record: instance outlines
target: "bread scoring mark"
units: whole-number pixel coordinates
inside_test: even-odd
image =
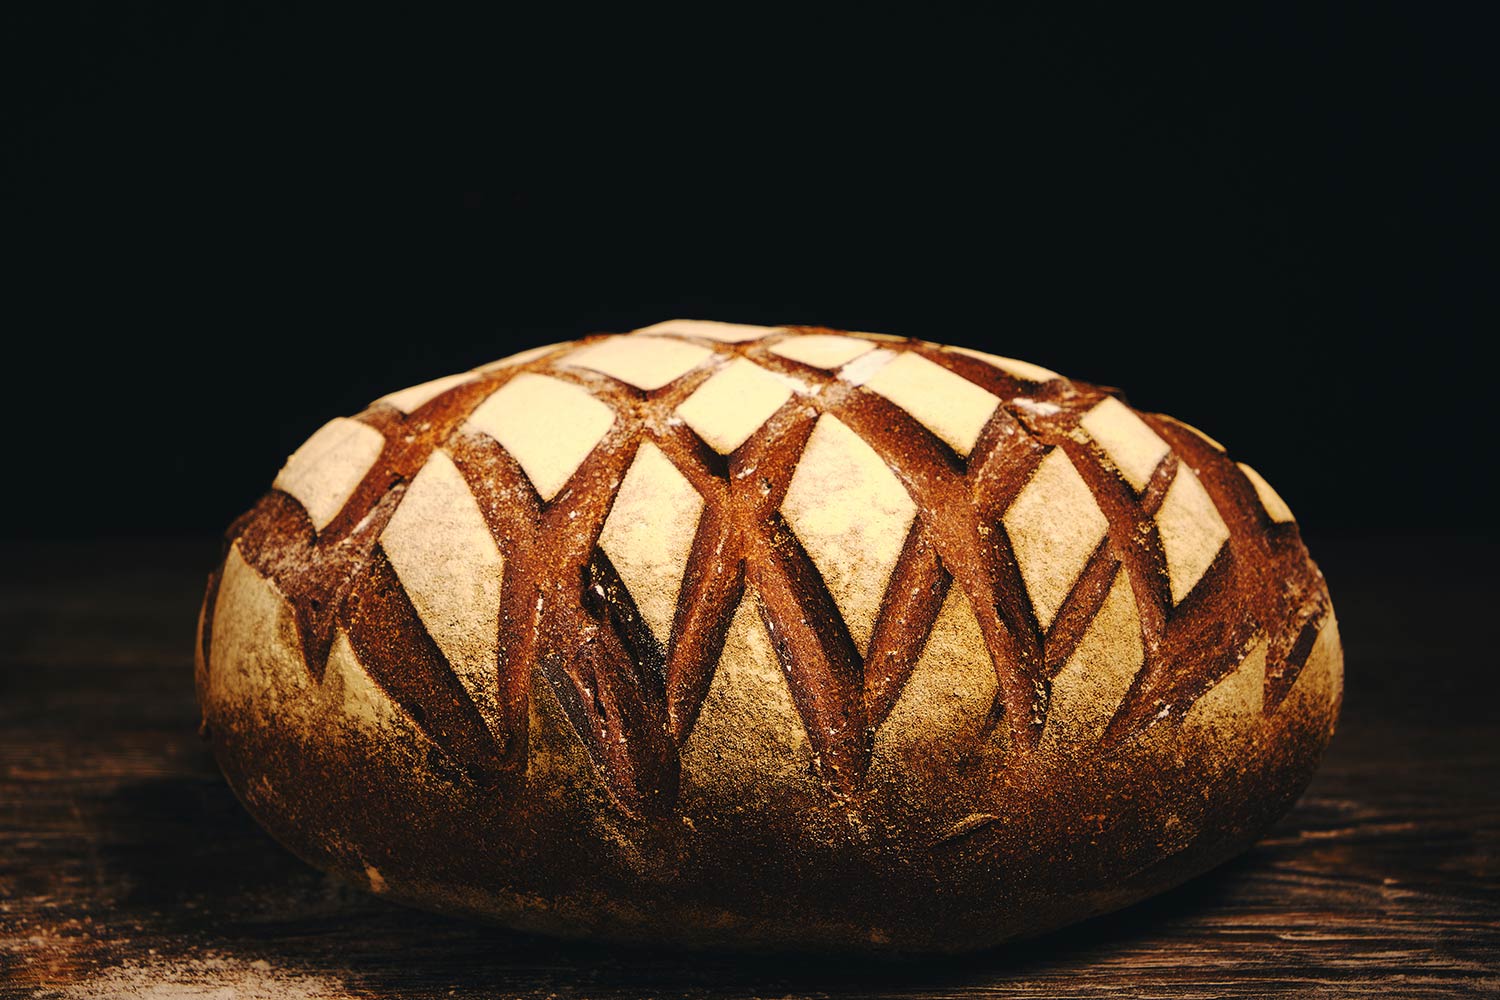
[[[1043,747],[1055,752],[1092,747],[1099,742],[1145,661],[1140,620],[1127,573],[1117,566],[1112,573],[1107,595],[1069,658],[1051,682],[1049,708],[1043,736]]]
[[[481,376],[476,372],[463,372],[436,379],[380,397],[373,405],[383,404],[391,406],[405,414],[411,413],[440,395],[458,386],[477,380]]]
[[[699,320],[670,320],[632,331],[632,335],[658,335],[708,339],[724,343],[735,344],[762,338],[774,333],[780,332],[781,328],[768,327]]]
[[[596,340],[560,358],[558,363],[593,370],[647,391],[654,391],[676,380],[711,357],[713,352],[707,348],[675,339],[640,336],[627,338],[609,338]]]
[[[1207,492],[1191,469],[1181,468],[1169,489],[1156,516],[1166,563],[1173,605],[1179,604],[1197,584],[1229,538],[1229,531]]]
[[[1107,532],[1108,524],[1093,495],[1064,451],[1056,448],[1047,455],[1002,519],[1017,559],[1037,620],[1044,631],[1049,627],[1088,560]]]
[[[527,719],[534,670],[546,679],[616,804],[627,813],[652,814],[670,806],[675,796],[677,762],[666,730],[661,675],[661,645],[652,635],[608,559],[598,547],[603,524],[642,436],[639,415],[622,405],[600,445],[589,453],[570,478],[568,489],[547,505],[527,487],[518,462],[484,433],[461,434],[449,445],[505,556],[509,582],[502,592],[500,620],[502,707],[513,727]],[[559,379],[586,378],[615,386],[604,377],[557,368],[552,376]],[[513,768],[525,758],[519,755],[508,760]],[[685,390],[675,384],[667,397]]]
[[[426,734],[479,784],[494,784],[504,775],[503,759],[510,733],[493,731],[476,706],[462,678],[450,665],[422,621],[384,552],[379,548],[345,600],[340,621],[347,630],[354,653],[371,677],[395,700]]]
[[[310,683],[303,666],[300,638],[288,599],[244,558],[240,544],[231,544],[224,563],[213,616],[220,625],[208,655],[208,691],[212,702],[250,713],[264,724],[283,710],[281,698],[299,695]]]
[[[374,541],[434,445],[444,445],[479,506],[512,581],[501,594],[500,739],[491,753],[492,773],[522,774],[535,678],[545,677],[609,793],[627,811],[654,812],[672,805],[679,753],[713,684],[715,665],[748,583],[827,788],[856,790],[869,764],[869,738],[898,700],[945,599],[960,592],[972,607],[1000,689],[992,721],[1004,714],[1022,746],[1041,737],[1048,692],[1114,591],[1120,564],[1136,598],[1146,659],[1103,738],[1106,743],[1139,729],[1165,710],[1180,712],[1235,665],[1234,653],[1263,621],[1269,637],[1264,702],[1269,712],[1316,656],[1330,614],[1320,578],[1308,566],[1293,524],[1270,525],[1251,482],[1197,435],[1159,417],[1143,417],[1154,432],[1191,459],[1230,533],[1229,548],[1180,602],[1173,600],[1156,516],[1177,473],[1178,459],[1169,454],[1137,495],[1078,423],[1107,393],[1055,377],[1038,384],[970,352],[888,337],[883,362],[911,352],[974,383],[1002,401],[978,434],[967,464],[932,430],[883,397],[775,352],[779,345],[838,333],[808,328],[734,342],[705,337],[716,353],[803,381],[807,394],[780,408],[730,454],[718,453],[672,413],[713,374],[705,364],[651,395],[592,371],[562,365],[560,346],[525,353],[529,360],[496,363],[476,382],[459,384],[406,415],[379,405],[356,418],[386,438],[381,456],[325,531],[316,533],[300,503],[275,490],[231,531],[291,600],[313,676],[319,676],[355,571],[379,555]],[[807,439],[823,414],[833,415],[872,450],[910,496],[916,511],[886,583],[863,658],[825,581],[780,510]],[[666,641],[648,626],[615,566],[596,544],[638,444],[649,440],[704,500]],[[1045,633],[1035,615],[1001,519],[1045,457],[1056,449],[1066,453],[1108,521],[1107,537],[1091,552]],[[513,454],[463,420],[469,411],[517,373],[550,378],[588,393],[614,414],[600,441],[546,504]],[[382,626],[392,648],[426,639],[450,678],[454,671],[414,613]],[[424,698],[448,699],[452,687],[419,679]],[[1271,575],[1239,573],[1243,557],[1278,567]],[[429,729],[434,712],[413,700],[402,705]],[[211,650],[215,601],[206,609],[202,643]],[[590,602],[595,585],[607,596]]]
[[[792,397],[792,388],[785,379],[781,379],[743,358],[735,358],[716,372],[675,410],[676,414],[719,454],[727,455],[742,445],[765,421]]]
[[[885,366],[893,362],[898,355],[895,351],[883,348],[879,348],[868,353],[863,354],[840,369],[837,375],[839,381],[850,386],[862,386]]]
[[[697,591],[706,599],[725,603],[679,609],[679,624],[668,668],[672,732],[683,739],[711,682],[709,672],[743,587],[755,588],[763,618],[815,751],[814,763],[819,776],[836,795],[855,790],[869,763],[859,658],[847,628],[817,570],[779,512],[795,466],[813,428],[815,407],[782,407],[720,466],[721,458],[684,426],[669,424],[659,441],[702,495],[710,499],[694,551],[715,553]]]
[[[608,794],[599,777],[604,773],[593,761],[588,748],[562,704],[550,681],[536,667],[522,677],[526,680],[524,744],[526,748],[524,780],[547,796],[560,798],[577,789],[597,789],[602,799]]]
[[[1107,536],[1099,544],[1088,560],[1043,638],[1043,656],[1045,675],[1051,678],[1067,662],[1102,607],[1121,564]]]
[[[1089,604],[1102,598],[1100,560],[1118,559],[1127,570],[1142,625],[1146,659],[1102,741],[1109,746],[1166,714],[1177,712],[1235,663],[1233,650],[1250,637],[1256,625],[1240,613],[1239,599],[1245,583],[1238,579],[1237,563],[1231,557],[1219,560],[1186,601],[1172,605],[1160,535],[1154,517],[1178,471],[1177,457],[1171,454],[1158,465],[1143,491],[1137,496],[1077,424],[1084,413],[1108,394],[1104,390],[1064,381],[1030,391],[1031,406],[1019,407],[1020,399],[1011,400],[1012,414],[1038,442],[1066,451],[1109,522],[1108,536],[1078,580],[1047,637],[1046,666],[1051,671],[1081,634],[1078,624]],[[1144,418],[1160,436],[1167,437],[1161,425]]]
[[[820,415],[793,475],[780,509],[829,588],[861,655],[868,649],[888,582],[917,509],[909,494],[873,449],[835,416]]]
[[[999,718],[995,708],[1000,689],[994,668],[982,654],[984,644],[977,617],[961,590],[949,589],[917,660],[890,713],[876,732],[873,767],[898,762],[912,753],[926,759],[967,753],[976,744],[989,736]]]
[[[1200,429],[1183,421],[1165,414],[1153,414],[1152,416],[1155,420],[1167,423],[1173,426],[1186,430],[1218,452],[1223,453],[1227,451],[1224,445]]]
[[[572,341],[555,344],[544,345],[526,350],[517,353],[477,367],[474,372],[484,374],[493,373],[539,361],[553,355],[559,355],[574,345]]]
[[[470,424],[499,441],[515,458],[543,500],[552,500],[593,450],[599,445],[615,420],[613,411],[584,389],[553,378],[522,372],[486,399],[469,415]]]
[[[882,725],[916,665],[950,590],[952,577],[944,568],[922,525],[914,524],[909,532],[900,557],[892,574],[864,663],[864,693],[870,725],[878,727]]]
[[[1287,699],[1302,699],[1312,709],[1320,712],[1331,711],[1335,714],[1342,695],[1344,666],[1342,648],[1336,616],[1330,609],[1317,627],[1315,638],[1294,681],[1289,686],[1286,696],[1277,703],[1277,707]]]
[[[834,370],[875,349],[875,344],[869,341],[847,336],[824,334],[808,334],[800,336],[792,336],[771,345],[771,352],[786,359],[824,370]]]
[[[499,731],[498,628],[504,560],[474,497],[453,462],[442,450],[436,451],[412,481],[379,541],[421,620],[488,723]]]
[[[1142,415],[1180,454],[1194,463],[1199,482],[1209,494],[1230,532],[1229,547],[1233,566],[1243,562],[1255,568],[1253,572],[1226,574],[1222,586],[1231,586],[1241,612],[1219,647],[1231,651],[1242,647],[1257,630],[1268,638],[1264,710],[1272,712],[1303,671],[1308,649],[1304,636],[1316,633],[1332,614],[1322,577],[1310,562],[1293,523],[1267,527],[1260,501],[1250,481],[1224,456],[1217,445],[1193,429],[1160,415]],[[1222,655],[1199,670],[1168,670],[1164,663],[1143,687],[1143,702],[1189,703],[1235,663],[1233,656]],[[1203,599],[1206,590],[1213,590],[1214,567],[1175,614],[1177,620],[1206,617],[1215,602]],[[1176,642],[1192,641],[1185,633]]]
[[[1098,443],[1115,466],[1138,493],[1144,489],[1155,469],[1170,452],[1170,447],[1131,410],[1113,396],[1107,396],[1087,412],[1080,421],[1081,428]]]
[[[368,735],[401,727],[401,713],[383,690],[375,684],[355,657],[346,632],[339,628],[331,646],[327,668],[316,685],[306,669],[293,609],[274,584],[255,570],[244,558],[238,545],[231,545],[222,571],[223,606],[213,608],[226,621],[218,644],[210,650],[214,668],[205,677],[206,708],[211,714],[230,713],[258,719],[260,725],[271,725],[273,718],[322,714],[329,723],[349,726]]]
[[[672,463],[649,441],[642,442],[619,490],[600,536],[600,545],[613,564],[663,648],[669,643],[680,590],[704,501]]]
[[[273,483],[273,487],[293,496],[308,513],[315,531],[321,532],[343,508],[378,459],[386,441],[380,432],[353,419],[335,418],[324,425],[291,455]]]
[[[865,388],[886,398],[910,414],[964,458],[969,456],[981,432],[1001,402],[994,394],[913,352],[899,355],[864,381]]]
[[[1193,703],[1183,716],[1183,726],[1215,729],[1223,737],[1231,737],[1257,723],[1263,710],[1266,657],[1266,645],[1263,637],[1257,636],[1239,664]]]
[[[1265,512],[1272,522],[1279,524],[1293,522],[1295,519],[1289,507],[1274,488],[1255,470],[1247,464],[1241,462],[1236,464],[1253,486]]]
[[[331,703],[337,705],[344,719],[369,734],[378,734],[394,725],[400,712],[398,707],[380,686],[376,684],[357,658],[347,632],[339,628],[332,644],[327,666],[321,683],[324,693]]]
[[[1040,638],[1031,622],[1024,590],[1004,533],[994,529],[1000,513],[1024,484],[1045,450],[1024,433],[1010,415],[999,409],[979,439],[965,472],[953,451],[907,413],[876,394],[860,391],[844,378],[847,368],[838,379],[826,379],[816,387],[818,404],[843,418],[892,468],[924,512],[924,528],[943,565],[974,606],[994,611],[980,616],[981,629],[1001,687],[1005,710],[1013,735],[1029,746],[1037,730],[1030,721],[1041,706],[1037,688],[1041,662]],[[999,383],[996,370],[975,360],[964,376]],[[782,360],[752,348],[751,353],[758,362],[773,367]],[[948,357],[934,348],[916,345],[929,359],[942,364]],[[873,650],[868,659],[881,663]]]
[[[478,402],[511,375],[500,372],[443,392],[407,416],[390,407],[377,406],[354,418],[383,435],[385,444],[378,461],[367,473],[341,511],[319,532],[315,532],[306,510],[287,493],[274,489],[230,528],[225,538],[242,552],[246,561],[290,602],[305,670],[317,681],[323,678],[336,628],[348,628],[347,601],[376,554],[376,542],[397,507],[408,481],[415,477],[437,445],[444,441]],[[408,639],[392,623],[388,643],[399,646]],[[205,642],[211,642],[214,602],[205,625]],[[217,594],[222,576],[210,579],[210,593]]]
[[[766,796],[770,781],[791,786],[806,784],[813,766],[813,750],[761,614],[756,596],[750,593],[736,605],[709,688],[681,748],[683,785],[716,792],[728,807],[739,811],[767,804],[755,801],[755,796]]]
[[[1043,367],[1017,359],[1000,356],[964,347],[946,347],[945,350],[978,359],[995,368],[1015,378],[1030,382],[1042,383],[1063,378],[1059,374]]]

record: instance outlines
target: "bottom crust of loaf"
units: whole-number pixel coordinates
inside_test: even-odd
[[[760,745],[757,759],[736,759],[735,747],[691,744],[676,808],[667,816],[633,816],[613,801],[546,682],[533,683],[525,774],[483,782],[457,766],[361,672],[345,639],[336,637],[323,677],[314,680],[301,657],[295,624],[275,591],[247,577],[221,606],[210,664],[199,660],[197,680],[207,736],[235,793],[262,825],[303,860],[395,901],[433,910],[484,917],[524,931],[626,942],[733,948],[954,952],[984,948],[1113,910],[1177,885],[1241,852],[1285,813],[1306,786],[1332,733],[1342,692],[1342,652],[1331,612],[1293,688],[1273,707],[1262,706],[1258,676],[1243,667],[1208,692],[1182,717],[1168,717],[1110,745],[1049,737],[1033,748],[1012,746],[1004,725],[960,742],[924,729],[922,718],[887,721],[869,773],[854,796],[832,794],[792,751]]]

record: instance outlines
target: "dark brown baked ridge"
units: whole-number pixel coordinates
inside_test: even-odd
[[[714,890],[743,897],[750,849],[781,860],[775,876],[755,868],[761,892],[779,887],[792,910],[819,884],[850,898],[823,932],[803,928],[809,942],[943,949],[987,943],[1139,897],[1144,870],[1184,877],[1235,850],[1290,802],[1310,774],[1337,712],[1337,692],[1279,713],[1321,637],[1337,649],[1327,591],[1291,520],[1275,521],[1248,476],[1214,444],[1170,418],[1139,415],[1170,448],[1138,493],[1079,422],[1112,391],[1059,378],[1033,382],[979,358],[924,342],[881,337],[879,349],[915,354],[1000,398],[966,456],[896,403],[850,380],[772,352],[780,338],[836,332],[799,327],[736,343],[681,337],[711,348],[714,357],[654,392],[566,362],[596,337],[479,374],[407,412],[379,402],[354,419],[384,437],[378,458],[321,532],[298,500],[275,489],[229,530],[227,545],[289,602],[309,682],[321,684],[336,632],[346,634],[359,665],[438,752],[425,758],[439,794],[417,810],[462,828],[379,851],[385,871],[403,855],[429,853],[410,878],[378,877],[400,897],[555,931],[651,936],[652,908],[702,909]],[[683,797],[682,755],[713,682],[737,609],[753,599],[813,753],[809,802],[783,816],[709,817],[723,839],[695,846],[679,841],[704,815]],[[495,712],[486,718],[413,605],[379,540],[412,480],[439,448],[463,477],[503,558]],[[827,413],[855,432],[895,474],[916,508],[862,655],[829,585],[783,512],[783,500],[816,424]],[[218,755],[236,788],[273,832],[316,863],[361,877],[372,845],[392,842],[378,809],[331,794],[326,777],[305,777],[275,731],[217,706],[210,692],[222,568],[210,580],[201,629],[199,683]],[[911,764],[902,780],[870,775],[878,743],[952,591],[966,598],[995,676],[995,696],[971,745],[952,748],[962,766]],[[645,441],[657,447],[703,501],[667,643],[657,637],[599,540],[620,484]],[[550,502],[498,441],[465,421],[482,402],[523,373],[580,386],[612,410],[615,421]],[[1044,630],[1003,517],[1054,449],[1080,474],[1108,528]],[[1063,751],[1042,741],[1053,685],[1099,614],[1122,571],[1139,617],[1144,660],[1096,746]],[[1046,861],[1088,816],[1105,816],[1119,843],[1096,830],[1082,856],[1069,846],[1057,881],[1034,893],[1014,874],[999,896],[1035,907],[1023,923],[932,941],[952,921],[926,914],[931,930],[878,928],[895,871],[935,866],[911,892],[980,893],[976,913],[994,904],[995,867]],[[804,385],[725,457],[673,413],[733,356]],[[1259,640],[1266,656],[1256,732],[1224,734],[1185,754],[1189,775],[1146,774],[1141,763],[1182,754],[1161,744],[1200,699],[1236,671]],[[1196,475],[1227,531],[1227,541],[1188,592],[1175,602],[1156,516],[1177,476]],[[299,732],[299,753],[326,761],[308,774],[366,774],[372,797],[415,782],[384,737],[320,741],[318,732]],[[640,871],[622,872],[591,843],[492,845],[476,824],[533,841],[550,820],[591,810],[624,829]],[[538,690],[546,690],[591,764],[564,789],[537,788]],[[1172,845],[1139,814],[1141,798],[1178,796],[1209,780],[1220,783],[1187,845]],[[682,940],[796,944],[795,933],[771,929],[749,900],[719,926],[674,931]],[[902,782],[942,797],[968,781],[991,796],[988,808],[945,819],[939,801],[914,805]],[[548,893],[548,874],[590,863],[601,886]],[[245,789],[280,767],[288,782],[280,805],[251,801]],[[561,793],[574,799],[555,816],[538,808],[526,833],[529,804]],[[487,865],[434,857],[446,844],[466,854],[486,843]],[[806,851],[809,838],[837,849],[842,876]],[[532,904],[495,901],[538,876]],[[1245,739],[1253,749],[1227,771],[1219,751]],[[655,885],[667,872],[692,873],[695,889]],[[886,886],[861,905],[858,879]]]

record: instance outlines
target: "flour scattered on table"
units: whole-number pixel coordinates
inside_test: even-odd
[[[218,957],[144,963],[134,961],[101,972],[84,983],[58,990],[44,989],[34,994],[37,1000],[69,1000],[102,997],[116,997],[122,1000],[346,1000],[355,996],[338,979],[326,976],[297,974],[277,969],[264,960],[250,961]]]

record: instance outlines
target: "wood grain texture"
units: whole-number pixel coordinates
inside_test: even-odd
[[[1491,573],[1500,547],[1488,541],[1386,539],[1313,545],[1339,601],[1349,674],[1343,720],[1325,764],[1301,804],[1241,859],[1160,898],[1039,940],[964,959],[916,963],[789,961],[617,950],[538,939],[400,908],[320,876],[269,840],[235,801],[195,732],[190,630],[215,543],[10,543],[0,599],[0,997],[140,995],[187,983],[282,997],[1067,996],[1483,996],[1500,992],[1500,801],[1494,790],[1500,743],[1494,704],[1496,658],[1487,626],[1500,591]]]

